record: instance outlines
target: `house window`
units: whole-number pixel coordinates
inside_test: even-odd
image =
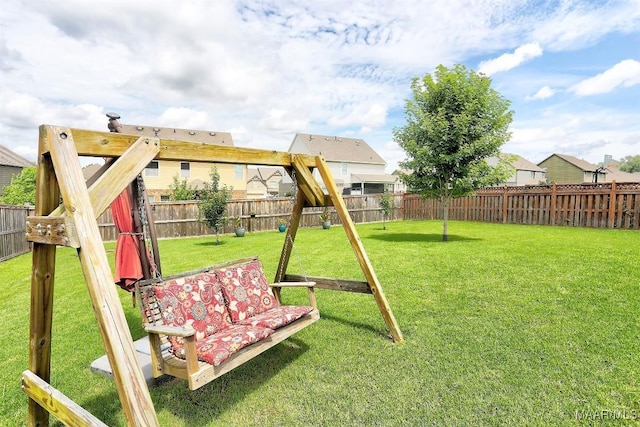
[[[243,169],[244,169],[243,165],[235,165],[235,179],[241,180],[244,178]]]
[[[180,167],[180,177],[183,178],[189,178],[190,176],[190,163],[188,162],[181,162]]]
[[[160,200],[161,201],[170,201],[171,199],[170,200],[170,195],[161,195]]]
[[[159,162],[157,161],[151,161],[147,166],[145,169],[145,176],[159,176]]]
[[[348,163],[342,163],[341,167],[342,169],[342,176],[347,176],[348,174]]]

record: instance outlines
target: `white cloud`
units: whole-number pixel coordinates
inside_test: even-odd
[[[512,53],[507,53],[502,55],[497,58],[481,62],[478,67],[478,71],[490,76],[496,73],[510,70],[534,58],[542,55],[543,51],[538,43],[529,43],[519,47]]]
[[[528,101],[535,100],[540,100],[547,99],[555,95],[557,91],[553,89],[548,86],[543,86],[545,87],[540,88],[534,95],[525,97],[527,98],[524,99]]]
[[[640,84],[640,61],[628,59],[618,63],[611,68],[593,77],[586,79],[571,87],[570,90],[579,96],[584,96],[602,94],[611,92],[620,86],[625,87],[629,87]]]

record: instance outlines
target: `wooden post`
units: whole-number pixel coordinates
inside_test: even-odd
[[[508,209],[507,188],[506,184],[503,189],[502,198],[503,196],[502,207],[502,220],[503,224],[507,224]]]
[[[608,228],[614,228],[616,212],[616,182],[612,181],[611,185],[609,202],[608,223]]]
[[[322,157],[316,157],[317,167],[332,200],[334,206],[354,252],[373,294],[379,309],[390,331],[394,342],[399,343],[403,343],[403,337],[396,320],[393,314],[376,275],[360,239],[344,202],[327,165]]]
[[[305,196],[298,190],[296,200],[287,229],[282,251],[277,270],[274,282],[281,282],[285,276],[293,246],[299,226],[305,201]],[[273,289],[277,299],[281,303],[280,292],[280,288],[273,288]]]
[[[128,425],[135,426],[158,426],[158,421],[144,376],[138,360],[126,319],[115,288],[113,278],[102,241],[87,188],[85,184],[71,129],[51,126],[46,126],[46,131],[50,133],[50,152],[67,213],[74,220],[80,244],[78,253],[92,303],[98,322],[115,383]],[[112,201],[119,192],[104,196]]]
[[[551,201],[550,206],[550,225],[556,225],[556,214],[557,192],[557,184],[554,182],[552,185]]]
[[[46,382],[50,382],[51,337],[56,246],[42,243],[34,243],[32,254],[31,296],[30,311],[29,370]],[[35,215],[47,215],[58,206],[60,194],[59,188],[55,178],[55,173],[50,157],[43,155],[47,144],[45,140],[48,136],[41,127],[39,141],[39,155],[37,175]],[[32,399],[28,401],[28,425],[33,426],[49,426],[49,412]]]

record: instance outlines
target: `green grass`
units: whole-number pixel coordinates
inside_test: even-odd
[[[405,338],[405,344],[393,345],[372,296],[317,290],[322,319],[271,350],[193,393],[182,380],[168,380],[150,390],[162,426],[310,425],[584,425],[590,422],[576,419],[576,411],[614,411],[629,418],[640,415],[640,300],[638,288],[640,273],[640,233],[634,231],[450,222],[450,242],[441,243],[441,222],[389,222],[385,231],[380,224],[359,225],[359,232]],[[104,352],[75,250],[58,249],[56,276],[51,384],[111,426],[126,425],[114,384],[109,380],[89,372],[89,364]],[[0,264],[0,387],[0,425],[25,425],[27,399],[20,389],[20,373],[28,367],[28,320],[31,255],[25,255]],[[259,254],[269,277],[274,276],[284,234],[267,232],[239,238],[224,235],[220,246],[212,245],[213,237],[160,241],[160,249],[165,275],[250,255]],[[291,273],[363,279],[342,228],[334,226],[330,230],[300,229],[290,267]],[[129,295],[121,291],[121,299],[134,339],[143,336],[137,308],[132,308]],[[285,303],[304,303],[304,292],[284,291]],[[630,421],[615,420],[608,414],[610,423],[619,425]],[[112,260],[113,245],[107,245]]]

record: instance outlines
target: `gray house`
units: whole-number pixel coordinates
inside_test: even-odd
[[[10,184],[13,176],[20,174],[20,173],[24,167],[30,167],[35,166],[35,164],[25,159],[4,146],[0,145],[0,194],[1,196],[4,188],[5,187]]]
[[[362,139],[354,138],[297,133],[288,151],[292,152],[323,156],[335,180],[338,187],[344,195],[356,195],[382,193],[386,190],[392,192],[397,191],[396,187],[400,184],[399,177],[385,173],[386,161]],[[322,183],[321,178],[317,176],[318,182]]]

